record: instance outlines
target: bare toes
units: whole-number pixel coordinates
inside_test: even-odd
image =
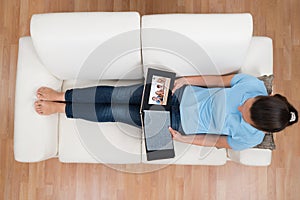
[[[37,91],[37,93],[43,93],[45,89],[45,87],[40,87]]]
[[[54,102],[48,101],[43,101],[39,100],[35,102],[34,105],[36,112],[41,115],[50,115],[56,113],[63,113],[65,109],[65,104],[61,103]]]
[[[36,94],[38,99],[40,100],[47,101],[64,101],[64,98],[63,93],[57,91],[51,88],[46,87],[42,87],[38,89]]]
[[[41,103],[43,102],[37,101],[34,103],[35,110],[38,114],[42,114],[41,105],[42,107]]]
[[[45,89],[46,88],[42,87],[38,89],[36,93],[38,99],[43,100],[43,99],[44,95],[43,97],[43,92]]]
[[[37,93],[37,98],[41,100],[42,100],[43,96],[41,95],[43,94]]]

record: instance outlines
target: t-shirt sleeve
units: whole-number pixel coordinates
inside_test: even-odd
[[[251,138],[246,139],[242,137],[238,139],[234,139],[230,136],[227,137],[227,141],[229,145],[233,150],[238,151],[244,150],[250,148],[251,148],[259,144],[263,141],[264,137],[264,133],[260,134],[257,135],[257,136],[250,139]]]
[[[247,93],[249,99],[250,97],[261,95],[267,95],[267,91],[265,86],[263,82],[257,78],[253,76],[245,74],[235,74],[231,81],[231,87],[234,88],[235,92],[239,92],[239,93],[243,94]]]
[[[230,83],[231,85],[231,87],[237,84],[249,82],[256,81],[257,81],[259,80],[255,77],[250,75],[244,74],[237,74],[235,75],[234,75]]]

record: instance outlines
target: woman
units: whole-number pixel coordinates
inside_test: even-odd
[[[263,82],[252,76],[243,74],[232,74],[223,76],[192,76],[180,78],[176,80],[174,85],[171,112],[171,122],[170,132],[175,140],[182,142],[203,146],[215,146],[218,148],[231,148],[235,150],[243,150],[257,145],[261,143],[264,137],[264,132],[278,132],[298,121],[298,111],[288,102],[286,98],[278,94],[271,96],[267,96],[267,92]],[[117,121],[122,122],[136,126],[141,126],[140,115],[139,111],[143,89],[143,85],[135,85],[121,87],[101,86],[88,88],[68,90],[64,93],[57,92],[49,88],[42,87],[37,92],[37,96],[39,100],[35,103],[35,108],[38,114],[47,115],[55,113],[65,113],[68,118],[78,118],[100,122],[113,122]],[[193,134],[192,138],[189,134]]]

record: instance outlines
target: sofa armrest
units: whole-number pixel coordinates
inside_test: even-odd
[[[53,115],[45,117],[37,114],[34,109],[35,95],[38,88],[42,86],[48,86],[57,89],[61,89],[62,81],[57,79],[46,70],[39,60],[37,56],[30,37],[22,37],[19,41],[19,48],[17,72],[16,85],[14,133],[14,155],[16,160],[22,162],[35,162],[47,159],[56,156],[58,143],[58,115]]]
[[[267,149],[250,148],[242,151],[234,151],[230,149],[227,149],[228,156],[229,160],[246,165],[253,166],[267,166],[271,164],[272,152],[271,150]]]
[[[273,74],[273,50],[272,39],[268,37],[258,36],[254,36],[251,40],[250,46],[244,63],[240,70],[240,73],[244,73],[249,74],[255,76],[268,75]]]

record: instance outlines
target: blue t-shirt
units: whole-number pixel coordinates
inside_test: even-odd
[[[231,88],[205,88],[197,86],[187,86],[184,91],[180,105],[181,120],[183,131],[184,129],[185,134],[211,134],[228,135],[227,139],[228,143],[233,150],[241,150],[253,147],[261,143],[265,135],[263,132],[255,128],[246,122],[244,120],[238,108],[238,106],[242,105],[247,99],[261,95],[267,96],[267,92],[263,82],[252,76],[244,74],[237,74],[231,79]]]

